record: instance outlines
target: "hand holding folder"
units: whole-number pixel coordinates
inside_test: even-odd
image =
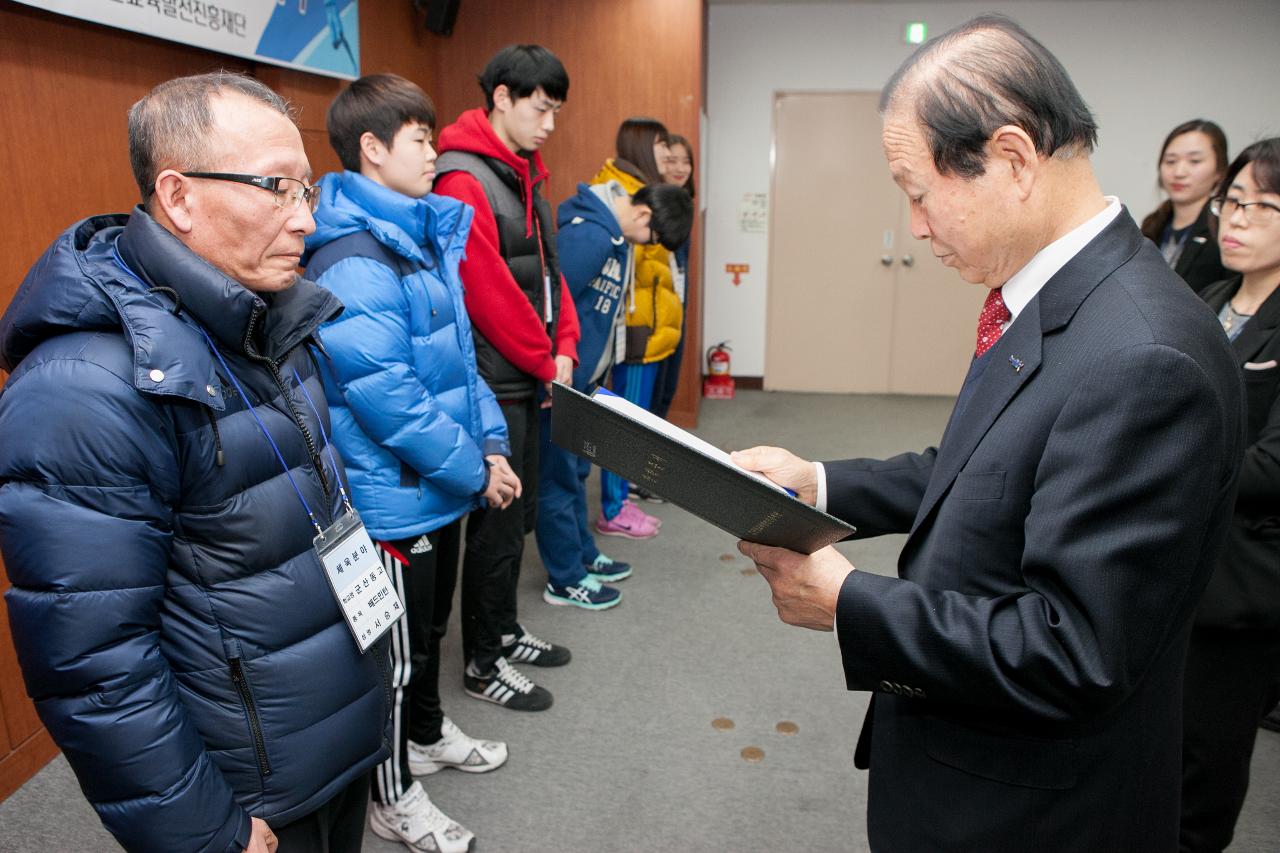
[[[603,389],[589,397],[557,382],[552,389],[552,440],[559,446],[640,485],[740,539],[810,554],[855,532],[853,527],[803,502],[761,474],[738,467],[724,451]]]

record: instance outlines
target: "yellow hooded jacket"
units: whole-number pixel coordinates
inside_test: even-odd
[[[682,333],[683,310],[676,293],[671,268],[671,253],[660,244],[634,246],[635,272],[631,298],[626,306],[625,317],[627,327],[649,327],[652,331],[645,348],[643,363],[648,364],[662,360],[674,353]],[[591,181],[593,185],[616,179],[628,193],[633,194],[644,185],[640,179],[616,166],[611,157]]]

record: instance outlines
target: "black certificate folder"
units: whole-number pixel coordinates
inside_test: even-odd
[[[645,488],[740,539],[809,554],[856,532],[850,525],[800,501],[776,485],[733,464],[724,452],[602,388],[590,397],[556,382],[552,392],[552,439],[555,444]]]

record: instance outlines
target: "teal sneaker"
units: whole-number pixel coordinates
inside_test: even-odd
[[[620,601],[621,592],[603,584],[588,573],[578,584],[562,587],[549,583],[544,587],[543,598],[547,603],[555,605],[571,605],[590,610],[604,610],[617,605]]]
[[[584,564],[584,568],[588,574],[597,580],[606,583],[615,582],[629,577],[632,573],[632,567],[628,563],[614,560],[603,554],[599,554],[591,564]]]

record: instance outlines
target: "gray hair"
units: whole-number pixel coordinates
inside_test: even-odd
[[[1009,124],[1025,130],[1040,155],[1068,157],[1094,150],[1098,129],[1090,110],[1059,60],[1015,22],[999,14],[979,16],[931,41],[906,60],[885,85],[880,102],[880,111],[911,101],[939,173],[972,179],[985,173],[986,143],[998,128]]]
[[[172,79],[158,85],[130,108],[128,115],[128,133],[131,167],[145,206],[153,195],[156,176],[165,168],[202,169],[210,156],[208,140],[214,122],[209,99],[224,91],[236,92],[259,102],[291,118],[289,103],[270,88],[253,78],[243,74],[221,70],[215,72]]]

